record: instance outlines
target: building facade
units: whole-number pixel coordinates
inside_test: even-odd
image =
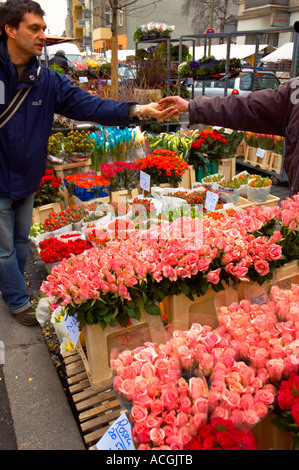
[[[240,0],[239,5],[239,12],[236,19],[237,19],[238,31],[264,30],[268,30],[282,27],[293,26],[295,21],[299,21],[299,0],[270,0],[244,0]],[[261,43],[266,44],[270,44],[275,47],[279,47],[287,42],[293,41],[293,32],[280,32],[272,33],[270,32],[261,37]],[[238,38],[238,43],[255,43],[255,36],[247,35]]]
[[[156,2],[140,0],[124,10],[118,9],[117,18],[118,49],[135,49],[135,43],[133,39],[133,34],[137,27],[151,22],[164,23],[174,27],[171,39],[178,39],[182,36],[189,35],[195,35],[205,33],[205,28],[203,24],[204,11],[210,15],[211,7],[209,3],[198,3],[202,7],[199,12],[195,2],[193,9],[187,14],[184,8],[185,0],[163,0]],[[292,27],[295,21],[299,21],[299,0],[239,0],[237,7],[233,0],[229,7],[230,19],[225,26],[224,32],[247,31],[246,35],[237,37],[236,42],[240,44],[255,44],[255,33],[251,35],[248,31],[270,30],[284,26]],[[68,14],[66,20],[66,35],[76,38],[80,50],[89,50],[101,53],[111,49],[111,31],[112,15],[109,0],[67,0]],[[268,33],[261,37],[260,42],[278,47],[285,43],[293,40],[293,32]],[[215,20],[214,32],[219,32],[217,21]],[[202,21],[194,21],[197,17]]]

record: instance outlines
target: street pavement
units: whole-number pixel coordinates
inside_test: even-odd
[[[79,428],[50,353],[41,326],[27,327],[20,324],[12,317],[0,294],[0,450],[86,450],[85,445],[81,436]],[[28,269],[30,278],[29,289],[33,289],[35,293],[46,273],[36,267],[37,263],[33,246],[28,261]]]
[[[41,326],[26,327],[19,324],[11,315],[0,294],[0,450],[86,450],[79,427],[48,347]],[[37,294],[42,281],[47,275],[44,265],[39,258],[36,249],[32,245],[26,269],[28,281],[28,288],[34,298]],[[288,189],[287,184],[280,184],[271,188],[271,194],[284,199],[288,197]]]

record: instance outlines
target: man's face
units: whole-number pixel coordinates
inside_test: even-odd
[[[9,26],[6,26],[6,30],[7,34],[15,40],[15,45],[18,50],[22,55],[34,56],[40,56],[43,50],[44,42],[46,39],[45,31],[46,27],[46,24],[42,17],[34,14],[35,13],[26,13],[23,20],[20,23],[18,28],[13,28]]]

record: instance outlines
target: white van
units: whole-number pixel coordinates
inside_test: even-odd
[[[70,62],[79,61],[82,57],[82,56],[78,47],[76,44],[68,42],[64,42],[66,43],[61,43],[49,46],[47,46],[47,52],[48,60],[49,60],[54,57],[55,53],[59,50],[63,50],[64,51],[67,58]],[[41,56],[41,60],[45,60],[45,57],[44,50]]]

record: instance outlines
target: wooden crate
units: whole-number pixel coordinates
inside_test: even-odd
[[[110,202],[112,203],[121,201],[134,198],[138,196],[138,189],[136,188],[130,192],[127,190],[114,191],[110,192]]]
[[[33,209],[32,220],[32,224],[41,223],[43,223],[48,217],[51,212],[57,212],[57,213],[63,210],[64,210],[64,203],[65,202],[61,201],[60,202],[56,202],[41,206]]]
[[[91,161],[89,158],[88,160],[81,162],[72,163],[64,164],[60,164],[50,163],[51,168],[53,169],[57,177],[62,179],[63,182],[63,180],[65,175],[67,174],[68,170],[76,170],[79,172],[80,169],[82,169],[82,172],[86,172],[90,170],[91,168]],[[69,199],[70,197],[66,188],[65,186],[63,194],[66,206],[69,206]]]
[[[244,159],[244,163],[248,163],[252,165],[252,166],[256,166],[257,160],[256,151],[257,153],[257,148],[248,146],[247,145]]]
[[[218,165],[217,172],[220,173],[224,174],[226,180],[230,180],[231,179],[235,176],[236,172],[236,158],[234,157],[232,158],[225,159],[221,159],[218,161]]]
[[[299,284],[299,264],[297,260],[290,262],[279,268],[275,271],[271,285],[275,284],[284,289],[288,289],[290,288],[292,283],[297,284]]]
[[[182,180],[180,184],[180,186],[184,188],[185,189],[191,189],[193,184],[196,181],[195,172],[193,165],[189,165],[189,167],[185,172],[183,175]]]
[[[282,167],[282,155],[274,152],[272,152],[271,155],[269,166],[269,170],[278,174],[280,174]]]
[[[210,285],[205,295],[201,296],[194,296],[194,302],[183,294],[171,296],[167,296],[165,303],[167,314],[167,322],[176,328],[184,330],[189,329],[193,321],[196,321],[203,324],[208,324],[214,327],[218,325],[215,304],[214,304],[216,293]]]
[[[239,198],[238,207],[243,209],[253,205],[259,206],[263,206],[264,205],[269,207],[273,207],[277,206],[280,200],[280,198],[276,196],[270,194],[266,202],[260,202],[256,203],[245,198],[241,197]]]
[[[264,170],[269,170],[270,168],[270,163],[272,155],[272,151],[269,150],[257,149],[256,158],[256,166],[257,166]],[[262,150],[263,155],[261,158],[259,155],[259,151],[261,151]]]
[[[77,197],[73,195],[71,196],[69,196],[68,202],[68,206],[77,205],[82,205],[92,203],[92,202],[101,200],[101,201],[106,203],[110,203],[110,196],[104,197],[103,198],[91,199],[87,201],[82,201]]]
[[[259,445],[259,450],[294,450],[294,447],[292,439],[292,433],[288,432],[284,432],[277,429],[271,422],[274,417],[274,413],[269,413],[266,417],[259,422],[252,430],[255,437]]]
[[[236,152],[235,156],[236,158],[243,157],[244,157],[246,152],[247,144],[244,139],[243,139],[241,143],[239,145]]]
[[[112,381],[110,386],[100,392],[96,391],[90,387],[90,383],[83,363],[80,355],[76,349],[63,354],[66,376],[69,391],[77,415],[77,419],[86,446],[90,449],[95,445],[124,410],[123,410],[119,401],[116,396],[112,387]]]
[[[132,325],[125,328],[119,327],[112,328],[108,325],[104,331],[98,324],[90,325],[86,325],[83,330],[84,334],[84,340],[81,335],[77,344],[77,348],[85,367],[90,384],[93,389],[100,391],[110,386],[112,382],[112,371],[110,367],[110,356],[112,349],[115,354],[120,352],[120,340],[128,348],[133,348],[142,345],[147,341],[154,341],[165,342],[165,332],[163,323],[160,315],[150,315],[143,311],[139,322],[132,320]]]

